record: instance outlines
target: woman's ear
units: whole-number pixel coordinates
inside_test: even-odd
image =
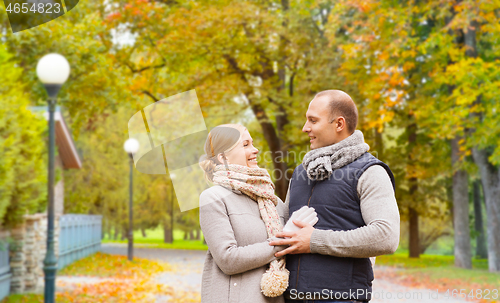
[[[223,157],[222,153],[219,153],[217,156],[217,161],[218,159],[219,163],[224,163],[223,159],[224,155]]]

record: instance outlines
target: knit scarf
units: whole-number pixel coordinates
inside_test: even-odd
[[[277,233],[282,231],[283,227],[276,207],[278,202],[278,199],[274,192],[275,187],[266,169],[260,168],[252,168],[233,164],[229,164],[227,168],[223,165],[217,165],[214,170],[213,182],[230,190],[236,190],[246,195],[258,203],[261,217],[265,224],[267,232],[269,238],[274,237]],[[271,262],[268,269],[261,279],[261,290],[264,295],[268,297],[276,297],[282,294],[288,286],[289,271],[285,267],[285,257],[283,256]]]
[[[306,170],[309,179],[318,181],[328,179],[333,172],[333,170],[340,168],[352,162],[369,150],[369,145],[364,142],[364,137],[362,132],[356,129],[355,132],[345,139],[337,143],[309,151],[304,157],[302,162],[303,166]]]

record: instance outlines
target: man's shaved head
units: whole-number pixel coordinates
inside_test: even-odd
[[[350,134],[354,133],[357,126],[358,117],[358,113],[357,108],[351,97],[346,93],[340,90],[327,90],[317,93],[314,99],[323,98],[327,99],[329,105],[330,117],[330,121],[340,116],[343,116],[345,120],[347,125],[347,129]]]

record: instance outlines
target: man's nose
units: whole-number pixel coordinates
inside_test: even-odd
[[[302,128],[302,132],[309,132],[310,130],[309,126],[308,128],[308,125],[307,121],[304,125],[303,130]]]

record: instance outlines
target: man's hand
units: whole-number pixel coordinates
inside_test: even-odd
[[[290,245],[290,247],[280,251],[275,254],[276,257],[280,257],[284,255],[289,254],[310,253],[310,241],[311,235],[314,230],[314,228],[309,224],[301,221],[293,220],[293,223],[301,228],[300,230],[291,232],[282,232],[275,235],[276,237],[281,238],[288,238],[286,239],[278,240],[270,242],[269,245]]]

